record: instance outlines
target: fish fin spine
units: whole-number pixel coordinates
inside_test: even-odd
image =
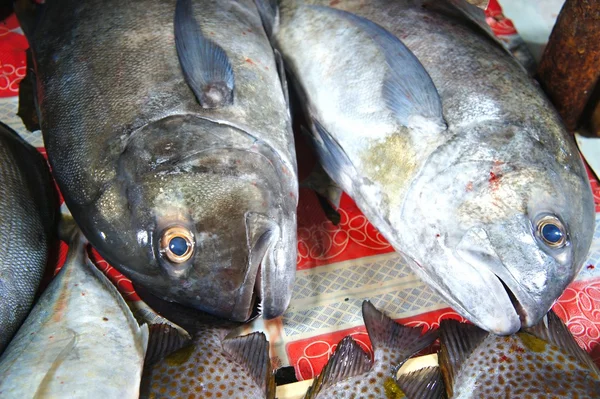
[[[256,332],[243,336],[223,339],[222,344],[224,349],[234,360],[247,369],[252,379],[267,393],[272,389],[274,382],[274,374],[271,365],[269,354],[269,345],[264,333],[260,332]]]
[[[362,308],[364,322],[376,356],[379,351],[389,349],[391,353],[396,353],[398,363],[403,362],[416,353],[430,345],[437,339],[437,331],[429,331],[422,335],[422,328],[404,326],[396,322],[377,309],[370,301],[364,301]]]

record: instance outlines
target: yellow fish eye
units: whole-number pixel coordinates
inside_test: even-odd
[[[160,246],[159,250],[162,255],[167,258],[170,262],[179,264],[188,261],[192,256],[194,252],[194,235],[187,229],[180,226],[175,226],[167,229],[163,232],[160,241]]]

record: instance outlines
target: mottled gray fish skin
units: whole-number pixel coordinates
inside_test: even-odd
[[[403,0],[339,1],[329,9],[330,2],[282,0],[273,22],[273,44],[282,54],[291,75],[303,92],[323,166],[393,246],[412,259],[415,272],[445,298],[458,312],[488,331],[506,335],[538,322],[577,274],[586,258],[593,235],[595,219],[593,199],[587,176],[571,135],[567,133],[553,107],[524,69],[485,32],[482,11],[462,1],[435,2]],[[561,231],[563,238],[554,246],[545,241],[538,229],[550,222]],[[400,40],[419,61],[414,62],[396,39]],[[407,98],[396,87],[413,88]],[[394,64],[402,53],[408,62]]]
[[[230,337],[233,330],[241,325],[233,323],[172,304],[161,304],[149,297],[150,305],[169,319],[183,326],[193,337],[191,344],[170,354],[157,363],[146,366],[142,379],[140,397],[145,399],[231,398],[274,399],[275,383],[269,356],[269,345],[264,334],[256,332],[242,337]]]
[[[43,293],[26,320],[0,358],[0,397],[9,399],[38,398],[138,398],[143,364],[148,338],[148,325],[139,326],[123,298],[109,280],[88,259],[85,249],[86,242],[77,231],[73,236],[66,262]]]
[[[192,1],[192,13],[203,34],[225,51],[235,76],[233,102],[213,109],[203,109],[183,77],[174,40],[174,20],[176,1],[145,0],[132,2],[89,0],[84,1],[64,0],[45,3],[35,26],[24,26],[34,54],[41,123],[49,158],[68,207],[87,237],[105,259],[140,286],[147,287],[157,296],[235,320],[248,319],[257,293],[262,299],[263,316],[270,318],[280,315],[289,303],[296,258],[297,171],[289,115],[274,56],[254,3],[250,0],[230,1]],[[188,259],[175,263],[166,255],[168,245],[160,242],[163,235],[178,229],[187,233]],[[18,17],[25,22],[34,20],[22,11]]]
[[[28,144],[6,125],[0,123],[0,180],[2,184],[0,195],[0,352],[1,355],[31,309],[35,295],[45,271],[50,250],[55,242],[58,203],[55,190],[46,161],[38,151]]]

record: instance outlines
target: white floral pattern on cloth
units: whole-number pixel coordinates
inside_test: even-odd
[[[596,363],[600,365],[600,279],[595,279],[591,280],[574,282],[569,288],[568,287],[553,308],[559,317],[564,320],[582,348],[589,352]]]

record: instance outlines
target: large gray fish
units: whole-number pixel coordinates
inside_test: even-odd
[[[513,57],[493,38],[480,9],[463,1],[377,0],[306,1],[282,0],[277,11],[270,3],[259,1],[267,29],[304,98],[319,155],[326,171],[354,200],[367,217],[398,251],[412,258],[414,271],[448,301],[457,311],[486,330],[507,335],[539,321],[580,270],[592,241],[595,215],[592,194],[581,159],[573,142],[550,103]]]
[[[145,0],[124,2],[116,0],[55,0],[40,7],[36,16],[28,13],[31,2],[22,1],[16,9],[33,52],[40,119],[49,159],[65,200],[79,226],[104,258],[138,285],[148,288],[157,296],[235,320],[246,320],[252,312],[256,296],[262,298],[262,314],[268,318],[280,315],[289,303],[296,259],[296,237],[297,173],[289,113],[277,63],[253,1]]]
[[[84,243],[79,232],[74,232],[66,262],[47,288],[16,335],[0,358],[0,398],[137,398],[148,337],[147,324],[140,327],[121,295],[105,276],[95,267],[87,257]]]
[[[27,143],[6,125],[0,123],[0,180],[2,184],[0,197],[0,355],[31,309],[35,295],[45,271],[50,250],[55,241],[58,204],[55,190],[46,161],[38,151]]]

